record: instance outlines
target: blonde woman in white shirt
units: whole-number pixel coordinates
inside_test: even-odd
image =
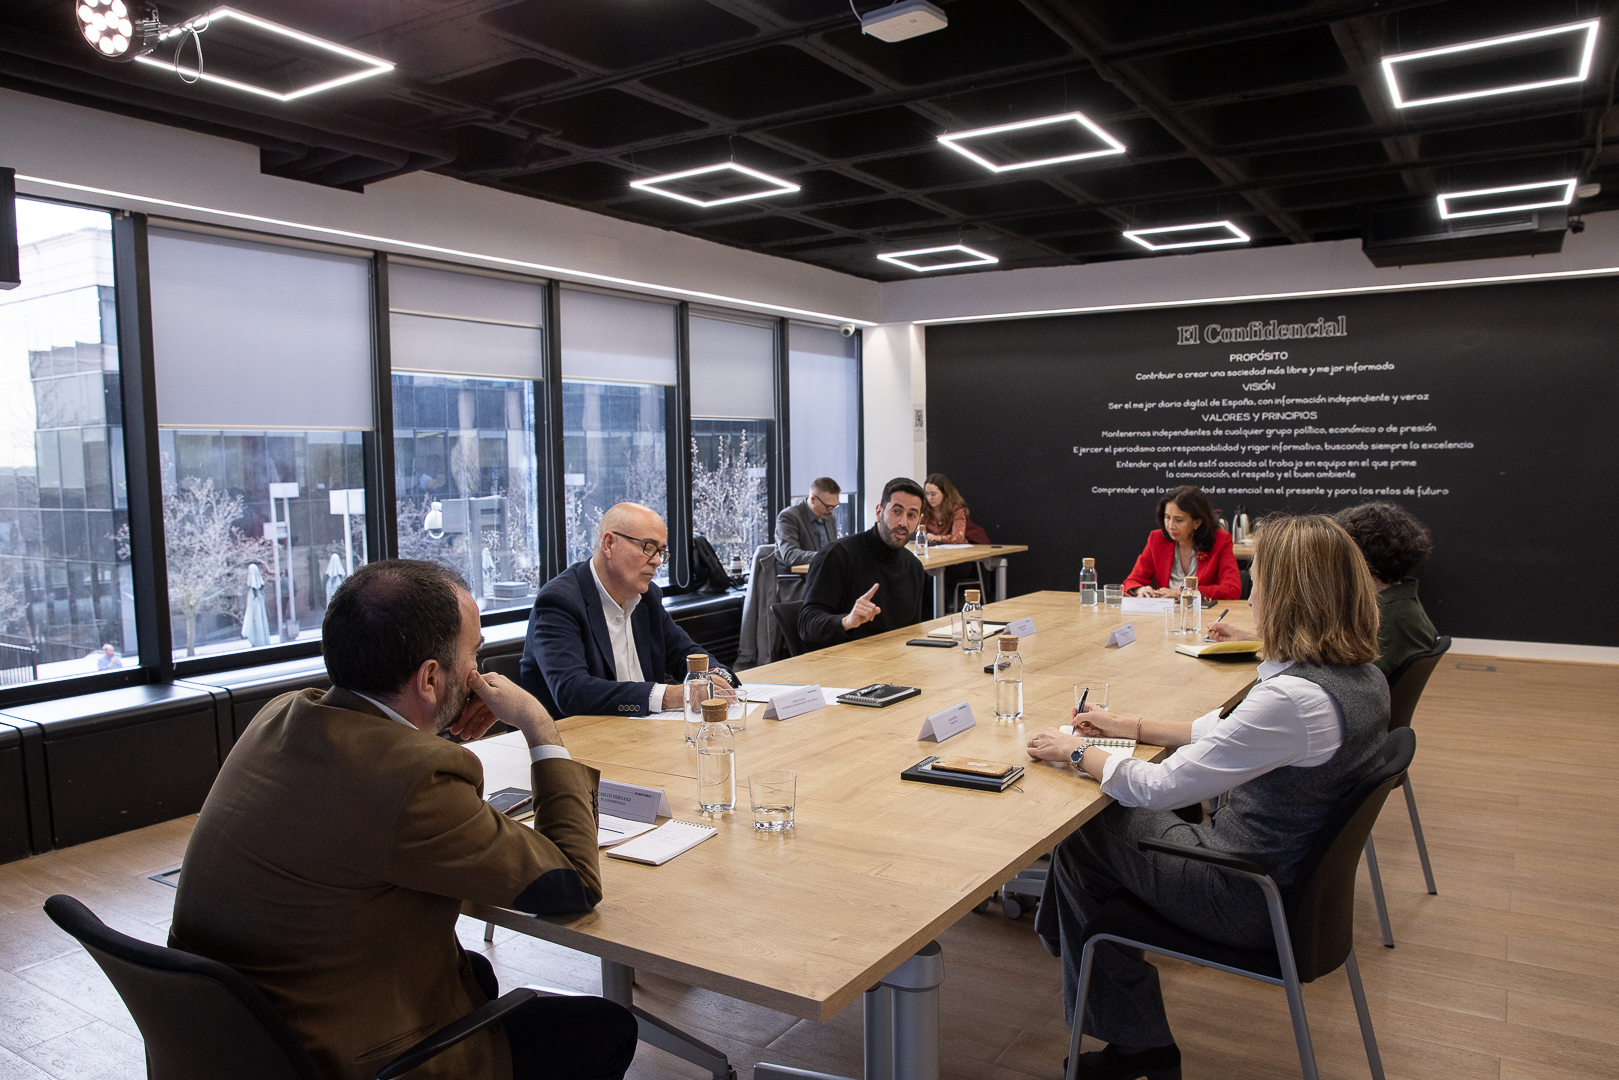
[[[1376,761],[1388,727],[1389,703],[1386,680],[1371,662],[1378,656],[1376,590],[1364,559],[1351,537],[1327,516],[1268,519],[1257,536],[1252,604],[1261,643],[1260,681],[1227,717],[1215,710],[1191,721],[1130,717],[1092,708],[1076,715],[1074,736],[1052,727],[1033,737],[1027,751],[1036,760],[1067,761],[1116,801],[1056,848],[1036,929],[1049,949],[1064,957],[1065,1008],[1071,1021],[1086,920],[1119,891],[1131,893],[1172,923],[1235,948],[1264,949],[1273,941],[1264,899],[1255,883],[1207,864],[1139,851],[1137,842],[1147,836],[1260,858],[1285,891],[1333,809]],[[1157,972],[1140,954],[1105,942],[1095,950],[1084,1030],[1109,1044],[1104,1051],[1081,1055],[1077,1075],[1086,1080],[1180,1080],[1180,1058],[1165,1016]],[[1087,737],[1127,738],[1175,749],[1166,760],[1154,764],[1087,745]],[[1191,824],[1173,812],[1229,792],[1229,803],[1203,824]]]

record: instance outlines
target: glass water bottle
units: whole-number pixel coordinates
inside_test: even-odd
[[[1097,574],[1095,567],[1095,559],[1087,557],[1082,559],[1082,568],[1079,579],[1079,586],[1082,606],[1093,608],[1099,607],[1100,597]]]
[[[689,744],[694,744],[702,721],[702,703],[713,697],[712,685],[708,671],[708,654],[691,654],[687,656],[688,672],[683,683],[683,706],[685,741]]]
[[[1197,577],[1190,576],[1185,577],[1180,600],[1182,633],[1190,635],[1201,635],[1201,626],[1202,597],[1198,589]]]
[[[704,812],[714,813],[734,810],[736,802],[735,761],[735,741],[733,733],[727,722],[728,703],[721,699],[708,699],[701,704],[702,720],[696,738],[698,758],[698,809]]]
[[[964,652],[974,654],[981,653],[983,648],[983,633],[984,615],[980,590],[966,590],[964,604],[961,611],[962,629],[962,639],[961,646]]]
[[[1018,651],[1019,637],[1012,635],[1004,635],[999,638],[999,647],[994,666],[995,714],[997,721],[1011,722],[1021,719],[1023,712],[1023,661]]]

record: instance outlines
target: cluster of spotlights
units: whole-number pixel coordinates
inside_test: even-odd
[[[96,52],[106,58],[116,60],[129,60],[155,46],[156,12],[149,4],[121,0],[77,0],[75,14],[81,35]]]

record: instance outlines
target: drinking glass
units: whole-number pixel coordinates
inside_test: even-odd
[[[1104,588],[1104,606],[1117,608],[1122,606],[1122,585],[1106,585]]]
[[[1110,684],[1106,682],[1095,681],[1087,683],[1077,683],[1073,685],[1074,705],[1077,709],[1083,697],[1086,705],[1094,705],[1104,710],[1108,708]]]
[[[786,770],[770,770],[752,773],[748,777],[750,801],[754,817],[754,828],[760,831],[777,832],[794,828],[794,810],[796,798],[796,773]]]

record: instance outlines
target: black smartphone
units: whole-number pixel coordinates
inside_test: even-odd
[[[490,794],[486,800],[492,808],[503,814],[511,815],[527,806],[531,800],[531,793],[527,790],[515,788],[507,788]]]
[[[922,638],[909,640],[905,643],[909,646],[936,648],[954,648],[958,644],[952,639]]]

